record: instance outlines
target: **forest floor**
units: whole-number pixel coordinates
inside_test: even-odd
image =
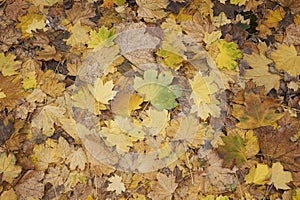
[[[0,0],[0,200],[69,199],[91,200],[98,199],[143,200],[210,199],[271,199],[300,200],[300,80],[300,0],[92,0]]]

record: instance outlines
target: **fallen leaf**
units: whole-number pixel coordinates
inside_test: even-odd
[[[117,193],[115,194],[120,194],[125,191],[125,186],[123,182],[122,183],[122,178],[120,176],[116,175],[112,177],[111,176],[108,180],[112,183],[110,183],[107,189],[109,191],[114,191]]]
[[[292,181],[292,176],[291,172],[282,170],[284,169],[280,162],[277,162],[272,164],[271,172],[272,174],[270,182],[274,184],[274,185],[277,190],[279,189],[283,189],[286,190],[290,189],[290,187],[286,185],[288,183]]]
[[[160,110],[167,109],[171,109],[175,108],[178,104],[176,100],[176,98],[180,97],[181,93],[181,89],[179,85],[173,85],[171,84],[174,77],[173,77],[171,73],[161,73],[158,75],[157,71],[153,70],[148,70],[144,72],[144,79],[141,78],[136,76],[134,80],[134,86],[135,90],[139,92],[142,95],[144,95],[144,100],[149,101],[156,109]]]
[[[84,170],[86,166],[87,160],[86,156],[82,149],[83,148],[79,148],[81,149],[75,150],[69,155],[67,159],[67,163],[71,164],[70,165],[70,170],[73,170],[77,168],[78,166],[78,169],[83,170]]]
[[[10,111],[15,107],[22,97],[23,98],[27,96],[22,87],[21,81],[21,77],[19,76],[15,76],[5,77],[0,74],[0,80],[1,84],[0,86],[0,90],[2,94],[3,98],[0,99],[0,109],[2,110],[6,108]]]
[[[240,166],[247,160],[246,153],[245,143],[242,137],[238,135],[234,136],[232,135],[228,135],[222,138],[222,139],[225,145],[220,145],[217,150],[223,159],[226,167],[230,167],[235,166],[235,165]]]
[[[20,28],[22,33],[22,38],[28,38],[33,36],[33,31],[37,31],[37,29],[44,29],[44,28],[46,25],[45,20],[46,22],[46,16],[38,14],[34,14],[30,13],[29,14],[22,16],[18,17],[18,21],[19,19],[20,23],[16,25],[16,28]]]
[[[79,21],[73,26],[72,26],[68,29],[71,34],[69,38],[66,40],[66,44],[71,46],[73,47],[80,46],[86,44],[89,40],[89,36],[88,32],[90,31],[90,27],[86,26],[82,26]]]
[[[217,46],[220,52],[216,57],[215,60],[217,64],[218,68],[223,69],[228,69],[232,70],[236,68],[237,67],[237,63],[236,60],[240,58],[242,58],[242,54],[235,42],[227,42],[223,40],[219,40],[217,43]]]
[[[280,28],[279,27],[279,23],[284,17],[286,13],[285,12],[283,8],[281,7],[277,8],[279,9],[273,10],[267,10],[267,14],[265,15],[266,21],[265,19],[264,23],[268,28],[272,28],[272,27],[276,29]]]
[[[243,60],[248,63],[248,64],[253,69],[245,70],[245,78],[249,79],[253,79],[253,81],[257,83],[257,86],[264,86],[266,90],[265,93],[267,93],[273,88],[277,90],[279,89],[280,81],[280,76],[277,74],[271,73],[270,74],[268,65],[273,61],[269,59],[263,54],[252,53],[251,55],[245,54],[244,53]]]
[[[171,174],[172,175],[166,176],[165,174],[159,173],[158,173],[156,177],[157,178],[157,182],[154,183],[153,190],[147,195],[152,199],[157,200],[162,199],[171,200],[174,192],[178,185],[179,184],[175,182],[175,176]]]
[[[270,176],[271,176],[269,167],[267,165],[263,164],[257,164],[257,166],[252,166],[249,172],[245,177],[246,184],[250,184],[252,183],[258,185],[263,185],[269,182]]]
[[[37,129],[42,131],[42,133],[48,136],[51,136],[54,132],[54,124],[60,125],[60,119],[64,118],[65,109],[57,106],[53,104],[54,105],[47,105],[42,108],[38,114],[32,121],[32,128],[37,128]]]
[[[263,126],[276,126],[276,121],[283,117],[283,114],[275,112],[278,105],[273,99],[269,98],[265,98],[263,102],[261,101],[260,96],[253,93],[251,93],[245,96],[245,106],[240,105],[236,104],[233,105],[233,110],[232,115],[238,119],[239,121],[236,126],[240,128],[247,129],[254,129]]]
[[[39,199],[43,197],[44,195],[44,186],[42,182],[42,180],[44,177],[44,172],[42,171],[38,171],[30,170],[25,173],[22,178],[15,187],[16,192],[18,196],[18,199],[24,200],[27,199]]]
[[[6,181],[10,183],[13,182],[14,178],[15,178],[21,173],[22,169],[20,166],[16,165],[16,159],[14,155],[15,154],[9,153],[11,154],[6,155],[6,153],[1,153],[0,156],[0,174],[2,174],[2,180]]]
[[[3,76],[9,76],[14,75],[19,73],[16,70],[18,65],[22,64],[21,63],[20,61],[15,61],[16,57],[15,55],[9,53],[6,57],[4,53],[0,53],[0,72],[1,72]]]
[[[297,64],[298,63],[300,62],[300,56],[298,56],[298,54],[294,46],[293,45],[289,46],[282,44],[284,45],[279,45],[276,51],[271,53],[270,55],[272,59],[273,59],[275,63],[275,67],[279,70],[284,70],[289,74],[292,76],[298,76],[300,73],[300,69]]]
[[[138,6],[138,16],[142,18],[149,19],[161,19],[166,16],[167,13],[163,11],[165,10],[168,4],[168,1],[166,0],[157,0],[153,1],[149,0],[137,0],[136,2]]]
[[[18,200],[18,197],[14,190],[15,189],[10,188],[12,189],[3,192],[0,197],[0,200]]]
[[[103,103],[103,104],[107,104],[109,103],[108,101],[113,99],[117,92],[113,90],[114,85],[112,80],[105,83],[99,78],[97,78],[94,82],[94,90],[90,92],[92,92],[94,96],[97,101]]]
[[[108,30],[108,28],[106,27],[102,27],[98,29],[98,32],[94,31],[95,30],[90,31],[90,40],[87,42],[88,48],[92,48],[96,50],[102,47],[103,46],[108,47],[113,45],[114,43],[113,41],[115,37],[114,35],[115,33],[115,29]]]

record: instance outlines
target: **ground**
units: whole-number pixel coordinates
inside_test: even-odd
[[[0,186],[0,200],[29,199],[122,199],[126,200],[161,199],[300,199],[300,95],[299,91],[300,81],[300,1],[296,0],[98,0],[0,0]]]

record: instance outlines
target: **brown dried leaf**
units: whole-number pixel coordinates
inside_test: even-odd
[[[275,131],[270,127],[263,127],[256,130],[258,137],[259,143],[262,153],[268,161],[273,163],[278,162],[282,163],[285,169],[296,172],[300,170],[300,139],[293,143],[290,139],[300,128],[300,124],[299,119],[286,116],[279,121],[279,127],[277,131]]]
[[[44,172],[42,171],[35,171],[31,170],[26,173],[18,183],[15,188],[16,192],[18,195],[18,199],[21,200],[36,199],[40,199],[43,197],[44,193],[44,186],[42,182],[41,181],[44,177]]]
[[[165,174],[158,173],[156,177],[158,181],[159,182],[155,182],[153,187],[153,191],[151,191],[148,195],[151,199],[158,200],[162,199],[171,200],[174,192],[178,185],[179,184],[175,182],[175,176],[173,175],[166,176]]]

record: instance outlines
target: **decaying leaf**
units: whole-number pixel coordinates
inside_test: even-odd
[[[273,99],[269,98],[265,98],[262,103],[260,96],[253,93],[251,93],[245,96],[245,106],[234,104],[233,109],[232,115],[237,118],[240,122],[236,126],[245,129],[254,129],[263,126],[276,126],[276,122],[284,115],[280,113],[276,113],[276,110],[275,110],[278,105]]]

